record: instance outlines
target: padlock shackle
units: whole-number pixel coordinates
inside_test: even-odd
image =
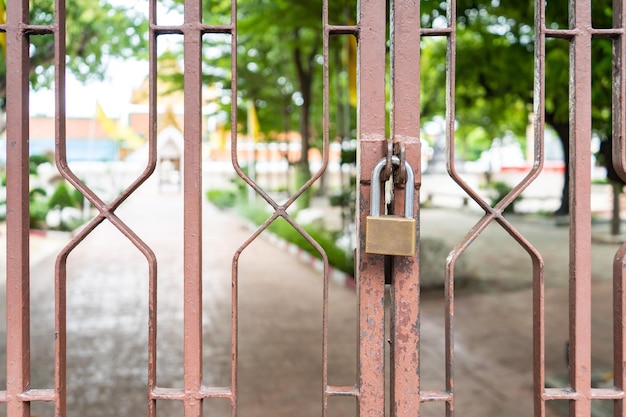
[[[370,200],[370,216],[380,216],[381,185],[380,176],[383,168],[387,162],[387,158],[385,157],[380,160],[375,166],[372,174]],[[414,173],[412,168],[408,161],[405,160],[407,179],[405,190],[405,206],[404,217],[409,218],[413,218],[414,214],[414,197],[415,193],[414,178]],[[394,154],[391,159],[393,165],[400,166],[400,158]]]

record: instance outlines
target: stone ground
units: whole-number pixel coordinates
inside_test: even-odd
[[[147,341],[147,268],[145,258],[115,229],[105,222],[70,254],[68,265],[68,416],[145,416]],[[244,250],[240,260],[240,325],[239,416],[310,417],[321,415],[321,274],[284,249],[261,238]],[[532,322],[529,255],[497,225],[490,226],[461,257],[467,262],[467,283],[459,288],[455,302],[456,413],[466,417],[523,417],[532,415]],[[158,365],[159,387],[182,386],[182,349],[183,269],[181,228],[183,209],[179,193],[158,191],[149,183],[119,209],[119,216],[154,250],[159,261],[159,352]],[[230,277],[233,253],[252,234],[238,219],[207,204],[204,209],[204,376],[206,385],[228,385],[230,381]],[[544,257],[546,285],[546,364],[548,379],[558,386],[565,386],[564,345],[567,335],[568,231],[546,217],[516,216],[510,221]],[[51,387],[53,375],[53,330],[52,279],[56,254],[67,241],[67,235],[32,236],[32,387]],[[333,282],[330,287],[330,384],[353,384],[356,379],[356,294],[353,288]],[[593,371],[600,376],[612,367],[611,274],[617,243],[594,243],[592,248],[593,312]],[[421,299],[421,371],[424,390],[443,388],[443,339],[444,301],[441,290],[432,289]],[[421,210],[421,236],[442,239],[452,248],[481,217],[477,211],[430,208]],[[341,398],[330,401],[329,416],[355,416],[355,400]],[[225,401],[207,401],[205,416],[227,416],[229,407]],[[159,416],[183,416],[181,403],[160,403]],[[441,403],[424,405],[422,416],[444,415]],[[41,417],[51,415],[51,406],[37,404],[32,411]],[[599,223],[594,226],[595,234],[604,235],[609,224]],[[0,359],[0,387],[4,386],[4,359]],[[558,407],[549,409],[549,416],[560,415]],[[5,332],[4,320],[0,319],[0,336]],[[4,316],[4,306],[0,306],[0,318]]]

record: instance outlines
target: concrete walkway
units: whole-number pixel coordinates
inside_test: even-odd
[[[68,416],[145,416],[147,341],[147,268],[145,258],[112,226],[104,223],[70,255],[68,265]],[[240,259],[240,403],[239,416],[321,416],[321,342],[322,292],[321,274],[274,244],[260,238],[247,248]],[[456,415],[483,417],[519,417],[532,415],[532,322],[529,256],[497,225],[492,225],[462,255],[467,260],[468,285],[459,288],[455,303]],[[159,387],[182,387],[183,315],[182,203],[180,193],[160,193],[149,183],[119,209],[119,216],[154,250],[159,261],[159,348],[158,369]],[[204,373],[206,385],[230,385],[230,288],[232,253],[252,234],[239,219],[207,204],[204,208]],[[546,365],[549,378],[558,384],[566,373],[564,346],[567,336],[568,231],[545,218],[518,217],[510,220],[544,256],[546,267]],[[32,249],[39,252],[32,267],[33,388],[51,387],[53,375],[53,326],[52,281],[55,256],[67,239],[61,236],[32,236]],[[350,385],[356,382],[356,297],[355,290],[333,282],[330,291],[330,384]],[[600,374],[612,367],[611,263],[618,244],[593,244],[593,371]],[[442,389],[444,376],[443,345],[444,302],[441,290],[432,290],[421,299],[421,369],[423,389]],[[421,214],[422,237],[442,237],[451,249],[481,216],[472,210],[422,209]],[[329,416],[355,416],[354,399],[332,399]],[[207,401],[206,416],[227,416],[230,410],[226,401]],[[183,416],[181,403],[159,403],[159,416]],[[426,404],[422,415],[443,415],[442,404]],[[49,415],[49,405],[35,405],[34,414]],[[0,358],[0,386],[4,385],[4,358]],[[608,224],[597,224],[593,229],[601,234]],[[0,336],[6,330],[0,320]],[[549,415],[560,415],[552,408]]]

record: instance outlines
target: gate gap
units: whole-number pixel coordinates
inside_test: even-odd
[[[548,2],[547,1],[545,6],[546,14],[546,27],[550,29],[569,29],[569,0],[552,0]]]
[[[230,399],[224,398],[214,398],[203,400],[203,415],[207,416],[216,417],[231,417],[231,406]]]
[[[176,26],[184,24],[184,2],[168,2],[160,0],[157,0],[157,8],[156,25],[168,25]]]
[[[206,117],[206,125],[202,128],[205,139],[203,146],[204,152],[203,171],[203,187],[210,201],[219,206],[232,207],[240,202],[240,193],[243,182],[236,178],[232,165],[230,152],[232,148],[231,139],[231,114],[233,98],[230,85],[225,85],[220,81],[214,81],[215,77],[220,77],[230,73],[232,64],[231,47],[232,36],[227,34],[206,34],[202,36],[203,66],[204,79],[202,93],[203,113]],[[248,141],[242,141],[241,147],[249,146]],[[246,114],[242,114],[242,124],[246,119]],[[243,164],[248,163],[250,158],[244,158]]]
[[[67,358],[68,416],[78,416],[94,414],[114,416],[145,413],[147,408],[145,397],[147,376],[148,346],[147,335],[148,305],[148,276],[146,259],[118,230],[108,223],[103,223],[86,238],[67,258]],[[129,215],[130,207],[119,212],[120,217]]]
[[[285,250],[258,239],[248,247],[239,260],[239,341],[239,408],[242,415],[265,415],[271,409],[274,415],[312,415],[312,410],[319,410],[322,399],[321,389],[322,367],[322,301],[323,285],[320,272],[313,270],[292,254],[286,254]],[[295,304],[285,300],[299,300]]]
[[[546,401],[546,413],[549,417],[551,415],[557,417],[564,416],[568,416],[569,412],[570,402],[566,400],[552,400],[550,401]]]
[[[328,381],[331,386],[355,386],[357,382],[357,358],[355,353],[358,347],[357,298],[353,278],[336,271],[331,271],[329,287],[328,309]],[[345,401],[338,401],[342,404],[337,407],[343,407]],[[329,410],[333,409],[329,405]]]
[[[154,196],[152,200],[146,198],[142,199],[145,217],[154,211],[150,224],[159,226],[148,232],[144,231],[145,238],[155,253],[158,264],[157,300],[157,336],[156,341],[157,363],[157,382],[159,387],[171,387],[178,388],[183,386],[183,358],[184,298],[184,269],[183,216],[184,210],[181,192],[166,188],[153,182],[151,188]],[[168,236],[167,243],[160,239],[161,245],[157,246],[159,234]],[[159,210],[153,210],[153,206],[159,206]],[[155,244],[151,244],[150,237],[154,239]]]
[[[6,391],[6,381],[7,377],[6,360],[7,338],[6,330],[6,302],[0,302],[0,391]],[[3,232],[0,235],[0,261],[2,265],[6,265],[6,229],[6,223],[2,222],[2,228]],[[7,279],[6,268],[4,268],[0,273],[0,300],[6,300],[6,291]],[[6,403],[0,403],[0,412],[6,409]]]
[[[592,386],[600,388],[611,388],[615,385],[613,374],[615,355],[613,342],[615,321],[608,318],[614,315],[613,296],[613,285],[607,272],[612,270],[615,255],[624,240],[623,205],[623,189],[624,183],[619,177],[612,165],[612,138],[600,138],[596,136],[592,141],[592,152],[597,152],[592,160],[592,180],[590,201],[592,213],[591,277],[593,281],[591,297],[592,328],[591,345]],[[592,86],[594,91],[592,103],[594,109],[592,126],[594,130],[610,131],[605,127],[611,123],[612,115],[614,81],[608,85],[601,80],[613,80],[613,67],[617,64],[601,66],[601,58],[613,53],[613,41],[609,39],[595,38],[592,43],[592,55],[599,58],[592,58]],[[612,12],[601,10],[594,6],[595,17],[606,26],[612,21],[606,21],[606,15]],[[612,412],[612,401],[593,401],[592,407]],[[597,161],[610,163],[605,171],[597,169]],[[603,212],[595,206],[607,207],[606,201],[612,201],[611,209]]]
[[[245,238],[245,228],[234,213],[217,208],[207,201],[203,209],[203,309],[203,383],[207,386],[227,387],[231,385],[231,295],[232,287],[231,282],[232,260],[233,255]]]
[[[357,8],[355,7],[356,3],[347,5],[347,2],[342,2],[345,4],[339,4],[340,2],[329,1],[328,22],[329,25],[338,26],[348,26],[355,25],[357,21]]]
[[[454,334],[455,349],[454,353],[456,410],[464,413],[489,415],[506,410],[513,415],[526,405],[530,413],[532,400],[532,335],[531,260],[527,252],[498,224],[490,224],[471,244],[455,263]],[[421,334],[420,340],[421,358],[421,379],[426,390],[441,390],[445,388],[444,345],[444,298],[442,292],[446,256],[479,219],[481,213],[470,210],[421,209],[421,244],[420,249],[422,289]],[[493,388],[499,392],[515,392],[515,396],[479,405],[471,400],[476,394],[471,382],[477,378],[485,378],[488,385],[488,375],[502,375],[497,381],[507,381],[507,385]],[[512,216],[507,216],[522,235],[533,241],[523,223]],[[515,349],[502,349],[504,342],[512,338],[518,340]],[[508,248],[506,253],[494,253],[493,246]],[[504,321],[497,317],[508,317]],[[430,281],[430,288],[424,285]]]
[[[393,323],[392,325],[392,315],[391,311],[393,307],[392,286],[389,284],[385,284],[384,299],[384,342],[384,380],[385,416],[392,416],[390,396],[392,368],[391,369],[392,357],[392,348],[391,344]]]
[[[422,28],[432,29],[446,27],[449,25],[447,14],[447,11],[449,0],[440,2],[432,2],[427,0],[423,0],[420,2],[421,18],[421,24]],[[425,40],[423,37],[422,42]]]
[[[446,415],[446,406],[445,402],[423,402],[420,406],[420,411],[419,413],[420,417],[440,417]]]
[[[330,417],[356,416],[357,402],[356,398],[350,397],[330,397],[328,404],[328,412],[327,416]]]
[[[545,303],[545,352],[546,386],[551,387],[566,387],[568,383],[568,360],[567,349],[569,337],[569,256],[564,259],[559,258],[556,253],[550,250],[550,246],[546,245],[545,249],[538,246],[544,257],[546,290]],[[567,67],[569,63],[569,43],[565,40],[549,38],[546,41],[546,56],[550,58],[545,64],[545,81],[546,97],[552,96],[569,97],[568,77],[566,73],[554,69]],[[569,229],[568,218],[563,216],[555,216],[546,218],[547,226],[544,230],[544,238],[538,244],[545,242],[556,241],[569,242]],[[547,128],[545,136],[546,168],[549,168],[550,154],[554,157],[556,153],[550,153],[549,142],[551,136],[555,137],[553,144],[558,146],[561,150],[560,154],[564,156],[567,151],[560,143],[559,136],[566,134],[563,128],[568,129],[568,122],[555,128],[554,135],[550,134],[551,130]],[[546,112],[555,112],[556,103],[546,103]],[[560,175],[560,184],[562,187],[565,173],[561,170],[556,170],[554,175]],[[553,9],[558,6],[565,7],[564,1],[557,4],[548,6]],[[558,120],[568,120],[566,114],[559,114]],[[567,16],[567,7],[564,14]]]
[[[48,402],[36,401],[30,403],[30,415],[34,417],[53,416],[55,412],[54,402]]]
[[[156,416],[179,417],[184,417],[184,403],[181,401],[163,400],[165,401],[158,401],[156,408],[157,411]],[[214,416],[213,414],[205,414],[203,415]],[[221,417],[219,414],[214,417]]]
[[[212,0],[203,2],[203,10],[202,23],[208,25],[226,25],[230,23],[230,21],[232,10],[232,1],[227,1]]]
[[[458,263],[455,268],[460,280],[455,305],[455,329],[456,399],[455,408],[461,412],[471,406],[471,414],[486,415],[501,414],[513,415],[523,410],[529,415],[532,411],[532,363],[532,326],[533,320],[531,287],[532,283],[531,257],[499,224],[490,224],[459,259],[469,264]],[[475,404],[472,399],[477,393],[470,381],[474,378],[483,378],[488,382],[491,376],[499,382],[494,388],[495,393],[516,393],[507,398],[497,397],[491,402],[479,405]],[[498,255],[493,252],[493,246],[507,247],[507,251]],[[506,344],[510,339],[517,340],[516,344]],[[464,280],[464,269],[470,278]],[[501,321],[498,317],[507,317]]]
[[[592,17],[593,27],[597,29],[606,29],[614,27],[613,21],[613,17],[614,13],[613,7],[607,5],[606,2],[591,2],[592,12]]]
[[[54,265],[57,254],[70,239],[70,232],[33,230],[30,237],[30,258],[31,262],[30,275],[30,302],[31,372],[31,386],[39,388],[54,386],[54,316],[55,308],[53,295],[54,291]]]
[[[474,294],[458,297],[455,306],[455,371],[456,375],[455,392],[455,410],[460,413],[475,415],[532,415],[532,353],[531,332],[532,324],[531,295],[526,293],[524,297],[514,293],[499,294]],[[488,401],[476,403],[475,397],[485,395],[485,391],[472,383],[479,380],[491,387]],[[508,343],[510,339],[518,340],[516,344]],[[507,317],[500,321],[499,317]]]
[[[451,196],[453,201],[461,207],[464,203],[464,199],[460,192],[449,195],[449,187],[441,187],[436,184],[438,180],[449,182],[453,190],[459,189],[448,176],[446,166],[446,143],[445,100],[446,84],[445,75],[447,71],[446,55],[447,37],[421,37],[420,70],[420,91],[422,98],[422,106],[439,115],[429,120],[422,118],[421,135],[422,147],[421,168],[423,174],[429,175],[422,177],[422,185],[420,189],[420,199],[424,206],[430,203],[437,204],[434,200],[442,198],[448,200]],[[445,193],[437,192],[446,189]]]
[[[419,347],[420,387],[420,391],[445,391],[445,322],[442,305],[444,297],[443,286],[426,288],[422,287],[420,297],[420,342]],[[441,274],[443,274],[443,266],[446,258],[437,259],[436,265]],[[421,276],[426,268],[436,268],[435,264],[428,266],[421,264]],[[424,411],[425,402],[420,407],[420,414]],[[425,259],[420,255],[421,262]],[[427,410],[433,407],[426,407]]]
[[[6,185],[6,133],[0,143],[0,152],[4,157],[0,166],[0,176],[3,180],[0,183],[0,188],[2,195],[3,204],[0,204],[0,231],[0,259],[1,265],[7,265],[6,242],[7,242],[6,223],[6,196],[7,192]],[[7,339],[6,328],[7,319],[6,310],[6,302],[0,302],[0,391],[6,392],[7,371],[6,364]],[[7,279],[6,266],[0,272],[0,300],[6,300],[6,293]],[[0,82],[6,86],[6,62],[3,58],[0,63]],[[0,403],[0,416],[6,415],[6,403]]]
[[[204,34],[202,38],[204,81],[202,91],[203,112],[206,116],[206,125],[202,127],[204,139],[202,168],[203,210],[202,220],[203,234],[203,384],[207,386],[230,387],[234,383],[231,379],[231,291],[232,263],[233,255],[245,239],[246,222],[241,220],[237,214],[252,196],[246,192],[245,183],[236,174],[231,163],[231,114],[233,93],[229,85],[213,81],[217,77],[230,73],[232,64],[231,47],[232,36],[227,34]],[[221,15],[225,6],[211,2],[205,10],[204,17],[206,24],[224,24],[229,15]],[[204,408],[208,410],[209,401],[221,411],[226,401],[220,399],[204,400]]]

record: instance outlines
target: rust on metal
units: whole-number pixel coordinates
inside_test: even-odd
[[[581,397],[570,403],[570,413],[577,417],[588,416],[591,412],[591,298],[587,295],[591,294],[591,218],[590,201],[591,179],[590,175],[591,153],[589,142],[591,135],[591,32],[586,29],[592,27],[591,0],[579,0],[570,6],[570,29],[575,29],[577,34],[570,42],[570,81],[570,149],[565,151],[570,153],[570,279],[569,283],[570,295],[570,367],[570,386]]]
[[[545,416],[546,411],[545,396],[545,308],[544,299],[545,287],[543,277],[543,261],[541,257],[531,255],[533,262],[533,379],[533,407],[535,416]],[[535,49],[534,64],[535,68],[534,75],[534,105],[533,109],[534,117],[534,164],[539,170],[543,168],[543,157],[545,130],[545,37],[545,2],[538,0],[535,3]]]
[[[419,242],[419,187],[415,185],[421,182],[420,115],[420,41],[421,20],[419,2],[407,0],[395,0],[391,7],[391,119],[391,140],[394,144],[394,151],[400,157],[399,183],[405,183],[403,189],[396,187],[394,194],[396,209],[412,203],[414,216],[418,219],[413,237]],[[413,256],[393,258],[390,317],[391,350],[390,355],[390,393],[391,415],[398,417],[420,415],[419,337],[419,248],[418,253]],[[407,175],[405,169],[405,159],[414,169],[414,175]],[[404,201],[412,192],[416,192],[413,201]]]
[[[365,226],[370,204],[370,184],[372,171],[376,163],[383,157],[386,144],[385,128],[386,124],[386,103],[385,86],[386,64],[386,4],[384,0],[361,1],[358,16],[359,35],[358,43],[359,70],[357,136],[359,143],[357,150],[357,211],[356,226],[358,233],[356,252],[356,266],[359,344],[358,351],[358,387],[359,393],[357,408],[359,416],[376,417],[385,415],[385,368],[384,364],[385,350],[385,311],[384,304],[385,294],[383,266],[383,255],[365,254]]]
[[[533,356],[534,416],[545,417],[547,401],[568,400],[571,416],[590,416],[592,400],[614,401],[614,415],[626,417],[625,387],[626,383],[626,243],[617,251],[613,264],[614,388],[591,388],[591,222],[590,199],[591,76],[591,45],[593,37],[613,40],[613,155],[618,174],[626,180],[626,8],[622,0],[613,0],[613,29],[592,28],[591,0],[570,0],[569,28],[546,28],[546,1],[535,0],[534,150],[532,170],[493,207],[459,175],[455,162],[456,0],[447,0],[446,27],[421,28],[420,3],[412,0],[360,0],[356,25],[329,25],[329,0],[322,2],[323,72],[323,139],[321,168],[284,203],[279,203],[242,170],[237,153],[237,0],[231,0],[230,23],[225,25],[203,25],[201,0],[186,1],[182,25],[157,25],[157,0],[149,0],[149,111],[148,162],[137,178],[110,203],[106,203],[69,168],[66,147],[66,0],[54,0],[54,25],[30,25],[28,0],[7,1],[7,18],[0,31],[7,33],[7,149],[6,388],[0,395],[10,417],[27,417],[33,402],[54,402],[55,417],[67,415],[67,258],[102,222],[109,222],[145,256],[149,274],[147,392],[148,416],[156,417],[158,401],[181,401],[186,417],[201,417],[204,399],[223,398],[230,400],[232,416],[238,416],[239,282],[239,257],[279,217],[286,221],[320,253],[323,265],[321,416],[327,417],[329,397],[355,397],[359,416],[419,416],[422,402],[444,402],[449,417],[455,413],[454,342],[455,264],[487,227],[497,222],[529,255],[532,266]],[[202,237],[202,39],[204,34],[228,34],[231,39],[231,161],[235,171],[273,210],[268,219],[234,252],[231,273],[231,386],[223,387],[203,386]],[[356,278],[358,307],[358,380],[350,386],[333,385],[328,376],[328,324],[329,261],[324,249],[289,215],[288,210],[325,172],[329,163],[330,101],[330,37],[341,35],[358,37],[359,69],[357,137],[358,149]],[[184,318],[183,387],[160,387],[157,383],[157,262],[155,254],[115,212],[154,172],[156,165],[157,75],[157,42],[161,35],[182,35],[184,46]],[[55,103],[55,161],[61,175],[90,202],[97,213],[58,254],[55,267],[55,359],[53,388],[31,387],[30,374],[29,177],[28,173],[29,131],[29,36],[54,35]],[[445,267],[445,389],[422,391],[419,371],[420,359],[419,192],[421,183],[420,108],[420,39],[433,35],[447,38],[446,105],[447,168],[450,176],[485,213],[448,255]],[[545,293],[543,257],[502,214],[542,172],[544,160],[546,45],[547,38],[565,39],[570,45],[570,206],[569,324],[570,356],[569,386],[545,389]],[[385,370],[385,283],[384,256],[365,253],[365,220],[373,203],[370,195],[373,167],[386,155],[389,161],[387,174],[402,182],[403,172],[391,169],[391,154],[415,167],[415,178],[395,187],[394,206],[403,207],[407,188],[412,186],[418,197],[412,202],[417,218],[417,256],[395,257],[392,262],[390,324],[390,370]],[[386,77],[391,80],[390,135],[386,133],[387,115]],[[386,382],[390,385],[389,410],[385,410]],[[387,44],[391,52],[391,74],[387,74]],[[391,17],[390,40],[387,36],[387,4]]]
[[[458,173],[455,160],[455,94],[456,40],[456,3],[451,0],[448,4],[447,18],[449,27],[447,32],[440,35],[448,37],[447,63],[446,110],[447,168],[450,176],[479,207],[485,211],[485,215],[473,226],[451,252],[446,260],[445,277],[446,318],[445,322],[446,382],[447,395],[440,395],[441,400],[446,401],[446,416],[452,416],[455,410],[454,399],[455,384],[454,379],[454,300],[455,278],[454,273],[456,261],[489,225],[496,221],[529,255],[532,263],[534,344],[534,355],[535,417],[545,416],[545,405],[542,397],[545,378],[544,372],[544,320],[543,316],[544,268],[542,256],[511,224],[501,213],[537,178],[543,168],[543,131],[545,124],[543,118],[543,107],[544,103],[542,86],[535,89],[536,122],[535,129],[533,163],[532,168],[512,190],[493,207],[472,188]],[[541,53],[543,46],[542,41],[537,41],[536,46],[537,55],[540,59],[536,66],[536,80],[543,76],[544,57]],[[537,4],[537,22],[541,21],[542,11],[546,6]],[[430,29],[425,35],[432,36],[439,31]]]
[[[613,0],[613,28],[619,32],[613,41],[613,162],[617,173],[622,179],[626,179],[626,49],[626,7],[622,0]],[[623,394],[626,389],[626,323],[624,319],[626,312],[626,243],[619,248],[614,258],[613,273],[613,339],[614,359],[613,364],[614,384],[617,391],[622,392],[622,397],[614,401],[614,416],[621,417],[626,417],[626,402]]]
[[[183,31],[184,43],[184,129],[185,134],[184,153],[185,166],[183,175],[184,193],[184,294],[184,390],[187,395],[183,403],[185,416],[202,416],[202,399],[197,397],[202,387],[202,235],[201,185],[202,155],[201,143],[202,71],[201,65],[202,49],[202,7],[199,1],[185,2]]]
[[[67,256],[58,256],[55,271],[55,386],[55,417],[65,416],[67,412],[67,343],[66,330],[67,326],[66,319],[67,302],[66,291],[66,264]],[[66,15],[65,2],[56,0],[55,5],[55,22],[57,29],[55,37],[55,148],[58,159],[57,165],[62,173],[66,170],[67,164],[63,157],[65,149],[66,127],[65,119],[66,105],[65,91],[66,83],[66,63],[65,59],[66,53]]]
[[[29,170],[27,162],[29,154],[29,39],[19,28],[29,23],[29,0],[20,0],[7,3],[6,18],[6,48],[7,105],[6,156],[7,185],[6,244],[6,323],[7,338],[6,342],[7,372],[6,384],[7,414],[13,417],[25,417],[30,415],[30,403],[21,401],[18,397],[30,388],[30,296],[29,255]]]

